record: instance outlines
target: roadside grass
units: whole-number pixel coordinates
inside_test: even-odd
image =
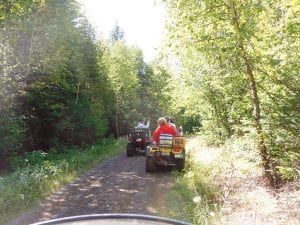
[[[255,147],[253,137],[249,136],[241,138],[233,138],[229,140],[221,147],[207,147],[201,136],[188,138],[187,145],[187,149],[188,155],[185,169],[183,173],[174,172],[174,184],[167,198],[170,213],[170,217],[189,222],[193,224],[214,224],[220,215],[220,210],[223,204],[226,200],[232,189],[232,177],[238,174],[242,176],[257,171],[256,167],[260,161],[258,154],[254,151]]]
[[[17,158],[14,163],[18,168],[13,172],[0,178],[0,224],[5,224],[12,220],[29,208],[34,206],[38,201],[44,198],[52,192],[57,190],[75,179],[86,171],[92,168],[96,164],[117,154],[125,150],[126,139],[120,139],[116,140],[110,139],[106,139],[99,144],[91,146],[84,149],[74,148],[65,149],[62,153],[57,154],[55,149],[50,150],[48,153],[37,151],[30,153],[21,158]]]
[[[167,198],[167,200],[169,207],[169,217],[188,222],[194,224],[209,224],[211,220],[210,216],[213,216],[214,212],[218,210],[218,202],[220,198],[220,193],[217,187],[214,183],[209,174],[210,168],[208,167],[203,168],[201,164],[192,161],[188,161],[186,167],[186,171],[182,174],[175,172],[173,173],[174,177],[174,183],[170,193]]]

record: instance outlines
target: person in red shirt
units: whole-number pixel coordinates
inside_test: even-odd
[[[177,131],[172,127],[168,125],[165,118],[163,117],[162,117],[158,119],[158,126],[154,132],[153,136],[153,140],[158,144],[159,144],[159,140],[160,134],[169,134],[174,136],[178,135]]]

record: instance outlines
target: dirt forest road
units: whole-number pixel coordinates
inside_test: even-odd
[[[59,191],[53,194],[35,208],[25,213],[10,224],[13,225],[24,225],[56,218],[87,214],[114,213],[135,213],[162,216],[166,216],[167,210],[165,204],[165,197],[167,192],[171,186],[171,176],[170,171],[161,171],[153,173],[145,173],[145,156],[140,156],[128,157],[123,153],[99,165]]]

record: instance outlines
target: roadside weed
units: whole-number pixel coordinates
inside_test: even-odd
[[[240,177],[244,176],[250,173],[257,172],[257,167],[260,161],[258,154],[254,151],[255,146],[253,137],[233,138],[220,147],[207,147],[201,137],[193,137],[188,140],[187,149],[189,154],[184,172],[183,173],[173,172],[174,184],[171,191],[168,196],[168,202],[170,215],[168,216],[189,222],[193,224],[211,224],[218,220],[219,210],[223,203],[227,198],[235,181],[238,182]]]
[[[91,146],[85,149],[72,148],[66,149],[63,153],[58,154],[53,150],[48,153],[44,153],[40,151],[29,153],[21,158],[15,159],[15,162],[18,166],[15,171],[3,177],[0,177],[0,224],[4,224],[15,217],[19,214],[35,204],[39,200],[69,183],[84,172],[91,168],[96,164],[117,154],[124,150],[125,146],[125,140],[121,139],[117,140],[108,140],[104,143],[97,145]]]

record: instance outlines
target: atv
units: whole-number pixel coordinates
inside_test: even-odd
[[[153,141],[151,137],[150,130],[150,128],[135,128],[131,129],[128,136],[127,151],[127,155],[128,157],[133,156],[139,153],[145,154],[146,150],[146,147],[150,145]]]
[[[152,172],[156,170],[160,167],[170,167],[168,166],[174,167],[179,171],[183,171],[185,164],[185,138],[184,136],[180,136],[164,135],[160,135],[160,143],[158,144],[151,144],[151,145],[147,147],[146,154],[146,172]]]

